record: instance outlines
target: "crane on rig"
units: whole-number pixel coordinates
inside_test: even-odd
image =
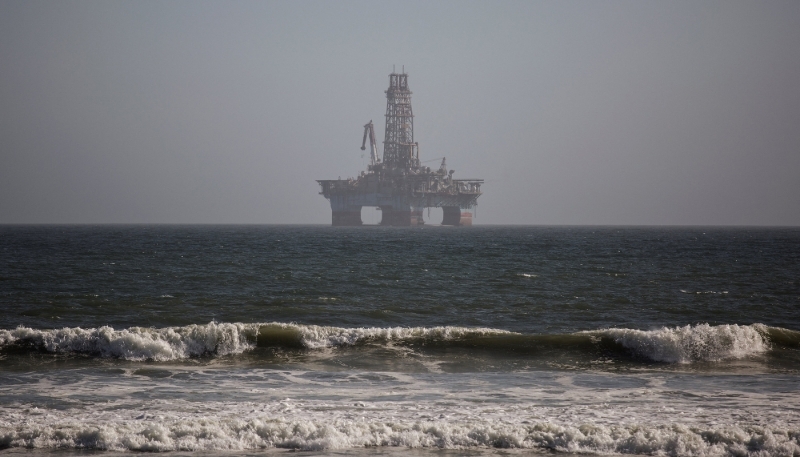
[[[369,136],[371,152],[371,164],[376,165],[379,161],[377,147],[372,119],[368,124],[364,125],[364,136],[363,136],[361,149],[362,151],[366,149],[366,145],[367,137]]]

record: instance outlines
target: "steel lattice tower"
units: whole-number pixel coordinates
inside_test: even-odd
[[[417,146],[414,141],[413,124],[413,113],[411,103],[411,92],[408,87],[408,75],[404,73],[393,73],[389,75],[390,83],[389,88],[385,91],[387,99],[385,135],[383,159],[384,164],[388,169],[407,168],[418,162]]]

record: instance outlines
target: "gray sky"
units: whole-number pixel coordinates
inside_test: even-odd
[[[330,223],[330,209],[314,180],[354,176],[367,165],[360,147],[363,124],[372,119],[382,140],[388,73],[404,64],[409,77],[422,161],[446,156],[457,178],[486,178],[476,224],[721,224],[800,225],[800,1],[539,2],[374,2],[0,1],[0,223]]]

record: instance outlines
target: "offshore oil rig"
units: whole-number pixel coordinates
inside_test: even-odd
[[[440,168],[433,170],[420,162],[419,145],[414,139],[413,113],[407,73],[394,73],[389,74],[389,88],[385,91],[387,99],[385,133],[383,159],[379,157],[372,120],[365,125],[361,150],[365,150],[368,139],[371,153],[369,167],[356,178],[317,181],[321,187],[320,194],[330,201],[333,226],[362,226],[361,207],[375,207],[381,210],[382,215],[380,225],[401,226],[424,225],[423,208],[439,207],[443,209],[442,225],[470,226],[483,179],[453,179],[454,170],[447,170],[446,158],[442,158]]]

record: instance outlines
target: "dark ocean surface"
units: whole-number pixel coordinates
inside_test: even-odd
[[[331,454],[354,453],[472,455],[539,452],[695,456],[800,456],[800,228],[512,227],[339,228],[315,226],[0,226],[0,450],[0,454],[141,451],[164,451],[182,455],[243,454],[297,450]]]

